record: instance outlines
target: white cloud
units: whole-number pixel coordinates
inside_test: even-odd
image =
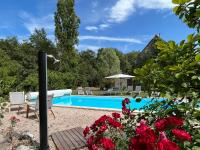
[[[173,8],[172,0],[118,0],[115,4],[115,5],[110,8],[110,11],[108,17],[108,22],[119,23],[120,23],[127,20],[129,16],[130,16],[138,9],[142,9],[140,8],[147,9],[156,9],[158,10],[169,9]]]
[[[79,39],[82,40],[94,40],[105,41],[120,42],[135,43],[140,44],[143,42],[141,40],[133,38],[123,38],[113,37],[99,36],[92,36],[88,35],[90,36],[86,35],[88,36],[79,36]]]
[[[97,31],[98,29],[98,27],[94,26],[87,26],[85,29],[89,31]]]
[[[119,23],[125,21],[135,10],[134,6],[135,0],[118,0],[116,3],[111,9],[109,16],[109,18],[108,18],[110,22],[114,22]]]
[[[33,33],[36,27],[37,28],[43,28],[47,30],[49,32],[53,32],[54,30],[54,25],[53,14],[50,14],[45,16],[35,17],[28,13],[24,11],[23,11],[18,15],[22,18],[24,26],[25,26],[30,33]]]
[[[79,50],[87,50],[88,49],[96,51],[101,48],[101,47],[94,45],[81,44],[75,47]]]
[[[109,27],[111,25],[107,24],[101,24],[97,26],[86,26],[85,29],[89,31],[94,31],[103,30]]]
[[[174,6],[172,2],[172,0],[136,0],[137,7],[141,8],[150,9],[170,9]]]
[[[108,24],[101,24],[100,23],[99,28],[102,30],[109,27],[111,26]]]

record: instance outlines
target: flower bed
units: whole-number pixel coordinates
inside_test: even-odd
[[[122,103],[122,114],[116,113],[112,113],[112,116],[105,115],[96,120],[91,126],[85,128],[83,133],[87,140],[87,145],[90,150],[99,150],[97,149],[113,150],[117,149],[122,150],[154,150],[179,150],[186,149],[193,146],[193,139],[191,134],[187,130],[188,125],[186,125],[186,121],[181,117],[174,113],[170,113],[164,117],[160,117],[159,112],[154,113],[152,116],[148,114],[150,116],[146,116],[146,112],[142,113],[134,114],[132,109],[130,111],[130,100],[126,98]],[[152,119],[153,115],[159,115],[157,116]]]

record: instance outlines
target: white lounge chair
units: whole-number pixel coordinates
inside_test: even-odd
[[[84,95],[85,94],[82,87],[78,87],[77,89],[78,95]]]
[[[91,89],[91,87],[86,87],[85,90],[87,91],[85,91],[87,95],[93,95],[93,93]]]
[[[39,114],[38,116],[39,106],[39,99],[38,96],[35,102],[30,101],[28,102],[27,103],[28,107],[27,105],[27,119],[28,117],[29,111],[30,109],[33,110],[38,120],[39,120]],[[52,95],[48,95],[47,98],[47,105],[49,112],[50,110],[53,115],[55,120],[55,115],[52,109],[52,105],[53,93]]]
[[[9,100],[10,102],[9,113],[11,109],[11,106],[16,105],[14,106],[18,105],[19,106],[18,111],[19,114],[20,108],[21,106],[25,104],[25,97],[24,92],[9,92]]]
[[[135,91],[133,91],[133,93],[138,94],[140,95],[141,91],[141,86],[137,86],[135,87]]]

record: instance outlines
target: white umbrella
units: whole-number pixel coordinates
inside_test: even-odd
[[[117,74],[115,75],[114,75],[106,77],[104,78],[111,79],[120,79],[120,90],[121,88],[121,79],[129,79],[135,77],[135,76],[124,74]]]
[[[115,75],[114,75],[106,77],[104,78],[111,79],[126,79],[135,77],[135,76],[124,74],[117,74]]]

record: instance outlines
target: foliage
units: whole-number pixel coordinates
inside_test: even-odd
[[[79,36],[78,30],[80,22],[80,20],[78,16],[76,14],[74,10],[74,0],[59,0],[57,4],[57,9],[55,13],[54,20],[55,18],[55,34],[58,46],[59,52],[60,50],[59,55],[61,55],[61,67],[65,70],[71,71],[69,70],[72,69],[73,69],[76,64],[76,57],[77,53],[75,49],[75,45],[78,44],[78,34]]]
[[[122,149],[127,150],[127,149],[134,150],[177,150],[192,149],[200,145],[198,138],[194,138],[197,136],[199,131],[197,130],[194,131],[194,124],[190,123],[187,117],[184,116],[187,113],[186,111],[182,112],[174,108],[172,112],[170,107],[175,107],[179,108],[180,105],[175,105],[168,100],[162,101],[162,105],[155,103],[151,105],[146,108],[144,113],[134,113],[134,110],[130,110],[130,99],[125,99],[122,103],[122,115],[117,113],[112,113],[112,117],[105,115],[96,120],[90,127],[86,127],[83,133],[87,138],[87,145],[90,150],[105,149],[114,149],[118,150]],[[163,108],[164,105],[165,107],[167,102],[170,106]],[[192,133],[192,136],[189,134]]]
[[[200,28],[200,4],[199,0],[172,0],[174,4],[177,4],[176,8],[175,6],[173,10],[175,13],[175,14],[179,16],[179,18],[183,20],[189,27],[193,28],[197,28],[198,32]]]
[[[99,50],[97,56],[97,66],[99,74],[98,74],[100,79],[101,77],[100,83],[102,83],[106,84],[106,82],[104,78],[107,76],[115,74],[120,73],[120,61],[117,55],[116,54],[115,50],[114,50],[111,48],[103,48]],[[103,86],[102,84],[101,86]]]
[[[20,120],[15,117],[16,116],[11,116],[10,119],[10,126],[7,130],[7,135],[10,141],[12,142],[13,141],[14,133],[14,128],[16,125]]]

